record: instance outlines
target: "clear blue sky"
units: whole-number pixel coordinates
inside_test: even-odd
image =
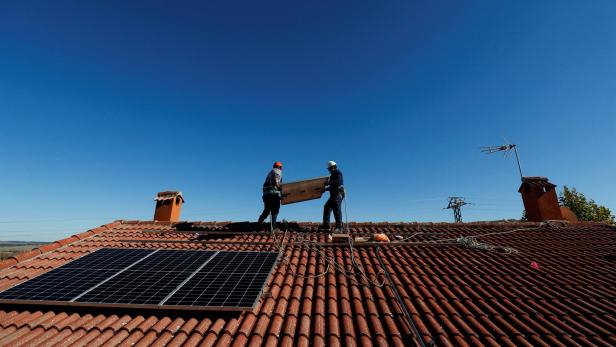
[[[519,144],[524,174],[548,176],[555,184],[573,186],[598,202],[616,210],[616,3],[612,1],[474,1],[423,1],[215,2],[51,1],[5,1],[0,4],[0,180],[4,198],[0,200],[0,240],[55,240],[119,218],[151,220],[157,190],[180,189],[186,196],[183,220],[255,220],[261,209],[260,186],[273,161],[284,161],[286,181],[326,175],[325,162],[336,160],[346,176],[349,221],[452,221],[452,212],[443,209],[448,195],[461,195],[476,204],[463,210],[465,221],[519,218],[523,207],[517,191],[519,180],[513,159],[482,154],[478,148],[510,141]],[[320,221],[324,199],[282,207],[280,219]]]

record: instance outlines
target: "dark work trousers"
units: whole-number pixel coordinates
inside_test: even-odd
[[[336,224],[336,228],[342,229],[342,220],[341,205],[344,198],[344,192],[331,192],[329,198],[324,206],[323,219],[323,224],[327,226],[329,224],[331,212],[333,211]]]
[[[264,209],[262,213],[259,218],[259,223],[262,223],[267,217],[271,212],[271,223],[273,227],[276,227],[276,220],[280,209],[281,203],[280,197],[276,195],[271,194],[267,194],[262,197],[264,204]]]

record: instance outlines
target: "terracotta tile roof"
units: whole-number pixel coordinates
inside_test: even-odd
[[[265,288],[266,293],[253,311],[232,315],[215,312],[208,314],[160,311],[75,309],[12,305],[0,308],[0,345],[164,345],[245,346],[268,345],[303,346],[380,345],[408,346],[415,344],[414,335],[403,308],[407,311],[425,343],[432,341],[439,345],[616,345],[616,228],[604,224],[581,223],[552,226],[532,223],[398,224],[350,223],[351,233],[361,235],[376,232],[386,232],[392,240],[398,235],[408,239],[405,244],[391,244],[380,247],[356,245],[354,257],[372,282],[385,281],[382,287],[365,281],[360,274],[352,276],[353,268],[349,247],[327,245],[325,235],[316,233],[316,224],[303,223],[297,226],[307,233],[288,232],[283,252],[286,258],[275,269]],[[0,291],[8,288],[102,247],[138,247],[183,249],[274,250],[268,234],[231,233],[226,223],[196,223],[189,226],[211,232],[203,241],[194,242],[192,233],[177,233],[173,224],[117,221],[0,262]],[[489,251],[466,247],[456,241],[457,237],[490,234],[475,240],[491,245],[511,247],[519,252],[508,254],[500,248]],[[391,278],[391,283],[383,276],[378,254]],[[326,263],[324,256],[335,259],[338,266]],[[312,240],[301,247],[300,238]]]

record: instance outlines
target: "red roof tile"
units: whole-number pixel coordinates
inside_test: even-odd
[[[0,345],[96,345],[245,346],[278,344],[292,346],[389,345],[406,346],[415,344],[413,329],[406,316],[407,311],[424,342],[433,341],[439,345],[616,345],[616,263],[605,256],[616,256],[616,228],[596,223],[578,223],[557,227],[532,223],[400,224],[350,223],[351,233],[364,235],[377,231],[409,237],[410,243],[382,245],[378,250],[372,245],[356,245],[354,259],[367,276],[355,275],[349,246],[326,244],[325,234],[316,234],[316,224],[303,223],[301,236],[312,241],[301,245],[298,232],[289,232],[283,252],[286,257],[274,271],[265,289],[266,293],[254,309],[234,316],[212,313],[206,315],[159,311],[153,315],[137,310],[125,310],[116,314],[88,308],[72,311],[61,307],[47,308],[13,305],[0,311]],[[269,235],[238,232],[209,236],[207,240],[194,242],[192,233],[177,232],[173,223],[118,221],[56,242],[0,262],[0,290],[7,289],[102,247],[129,247],[234,250],[276,250]],[[483,235],[478,241],[492,245],[512,247],[519,252],[510,254],[466,248],[455,241],[459,236]],[[227,232],[227,223],[194,223],[197,229],[212,232]],[[383,275],[379,255],[391,277],[391,284]],[[337,264],[328,264],[324,257],[335,260]],[[532,261],[540,265],[538,269],[530,267]]]

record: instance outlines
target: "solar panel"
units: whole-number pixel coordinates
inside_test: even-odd
[[[259,298],[263,287],[277,260],[278,254],[269,252],[182,251],[176,250],[128,249],[101,249],[56,269],[0,293],[0,302],[13,303],[30,303],[35,302],[55,305],[104,306],[124,306],[158,308],[213,309],[238,310],[251,309]]]
[[[200,270],[172,296],[163,304],[172,306],[176,305],[213,307],[244,308],[252,307],[260,296],[262,288],[277,259],[278,253],[262,252],[242,252],[238,251],[221,253]]]

